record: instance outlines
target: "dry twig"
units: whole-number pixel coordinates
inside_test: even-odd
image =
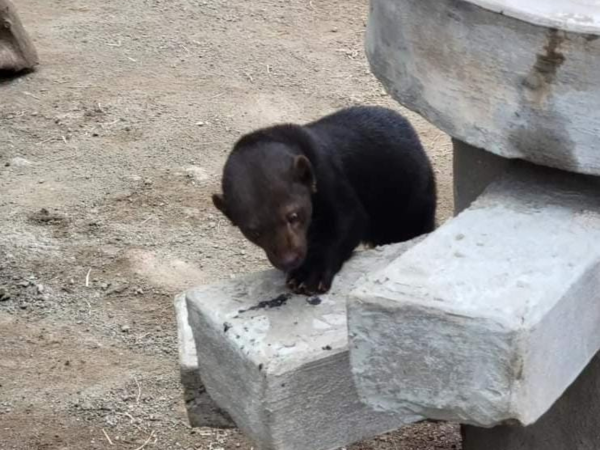
[[[134,450],[141,450],[145,448],[150,441],[154,436],[155,435],[155,431],[153,429],[150,435],[146,441],[139,447],[136,449]]]
[[[136,402],[138,405],[142,394],[141,387],[141,386],[136,377],[134,377],[134,380],[137,386],[138,390],[138,394],[136,400]]]
[[[107,440],[111,446],[114,446],[115,445],[110,438],[106,431],[102,428],[102,431]]]

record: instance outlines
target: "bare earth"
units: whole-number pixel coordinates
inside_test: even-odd
[[[18,10],[39,51],[42,64],[36,73],[0,84],[0,449],[162,449],[252,449],[251,445],[235,431],[191,430],[187,425],[179,382],[172,298],[181,289],[266,267],[266,260],[213,210],[209,195],[217,189],[220,169],[233,141],[243,132],[279,121],[306,122],[341,107],[356,104],[376,104],[397,107],[371,75],[363,53],[363,33],[368,6],[365,0],[16,0]],[[355,450],[445,450],[461,448],[455,426],[422,424],[351,447]],[[448,138],[417,116],[410,115],[433,159],[439,179],[440,221],[451,212],[451,158]]]

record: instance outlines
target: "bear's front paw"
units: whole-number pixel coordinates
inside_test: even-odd
[[[332,271],[326,269],[318,270],[320,269],[313,270],[301,268],[291,272],[288,276],[286,284],[294,293],[304,295],[313,295],[326,293],[331,287],[334,276]]]

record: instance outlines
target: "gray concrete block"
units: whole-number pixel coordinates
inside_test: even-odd
[[[351,294],[348,303],[350,346],[353,372],[360,397],[378,411],[409,410],[428,418],[453,421],[488,427],[512,420],[525,424],[533,423],[552,406],[585,367],[600,347],[600,178],[578,176],[526,164],[517,164],[501,179],[493,183],[472,206],[441,227],[388,266],[366,276]]]
[[[197,352],[198,370],[210,396],[262,450],[323,450],[339,448],[354,442],[393,430],[421,418],[417,415],[406,411],[375,412],[359,401],[350,372],[346,318],[346,296],[358,278],[367,271],[385,266],[412,246],[414,242],[359,252],[347,263],[335,280],[332,290],[326,295],[311,298],[290,295],[285,285],[283,274],[276,271],[259,272],[239,279],[191,290],[185,294]]]
[[[372,0],[367,32],[366,49],[371,69],[391,95],[403,105],[417,112],[454,138],[503,157],[523,159],[539,164],[586,174],[600,175],[600,154],[596,139],[600,132],[600,114],[596,113],[600,98],[600,28],[598,24],[598,7],[589,2],[562,0],[551,1],[487,0]]]

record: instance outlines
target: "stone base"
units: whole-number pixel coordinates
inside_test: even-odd
[[[502,426],[491,429],[480,428],[467,426],[463,427],[463,450],[600,450],[600,354],[596,356],[576,381],[557,402],[550,411],[546,414],[536,423],[528,427]]]
[[[311,298],[291,295],[285,286],[283,274],[275,271],[257,273],[235,280],[190,290],[185,296],[197,354],[197,366],[193,367],[185,356],[192,354],[190,349],[180,352],[185,372],[199,374],[209,395],[262,450],[324,450],[335,449],[400,428],[405,424],[421,420],[421,416],[405,411],[390,413],[375,412],[359,400],[350,372],[346,318],[346,297],[358,278],[366,272],[386,266],[413,245],[413,241],[356,253],[336,278],[331,291],[326,295]],[[183,384],[191,382],[193,391],[197,378],[182,377]],[[179,321],[180,332],[186,327]]]
[[[454,206],[455,214],[457,214],[470,206],[484,191],[490,184],[505,172],[514,160],[507,159],[481,149],[477,148],[458,140],[453,139],[453,170]]]

